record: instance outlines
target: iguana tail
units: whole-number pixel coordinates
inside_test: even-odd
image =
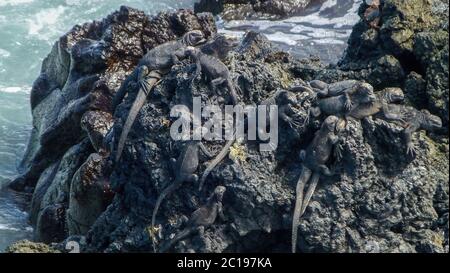
[[[154,227],[155,227],[156,217],[157,213],[162,202],[165,198],[179,187],[181,183],[178,178],[172,184],[165,189],[163,191],[158,198],[155,205],[152,216],[152,221],[151,226]]]
[[[127,137],[141,108],[145,104],[147,96],[153,86],[158,80],[157,78],[152,78],[150,82],[142,83],[135,100],[130,110],[122,130],[119,140],[117,149],[116,154],[115,162],[118,163],[122,154]]]
[[[314,194],[316,188],[320,177],[320,174],[316,172],[316,173],[313,174],[311,181],[303,202],[300,217],[303,215],[306,210],[306,209],[308,206],[313,194]]]
[[[163,253],[170,249],[174,244],[184,239],[193,233],[193,232],[197,229],[193,227],[189,227],[183,230],[179,233],[172,239],[161,247],[158,252],[161,253]]]
[[[225,157],[228,154],[231,147],[235,141],[235,137],[236,133],[235,133],[232,139],[230,139],[215,158],[213,159],[204,172],[200,180],[199,187],[199,191],[201,191],[205,182],[206,179],[211,172]]]
[[[296,192],[296,199],[293,218],[292,225],[292,253],[296,253],[297,242],[298,232],[298,228],[299,220],[301,215],[303,200],[303,193],[306,182],[310,179],[311,171],[305,167],[304,166],[301,174],[297,183]]]

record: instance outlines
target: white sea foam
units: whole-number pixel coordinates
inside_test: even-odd
[[[28,27],[28,34],[36,37],[42,40],[47,40],[52,38],[56,35],[57,36],[61,32],[58,28],[62,24],[59,21],[60,18],[64,13],[66,9],[64,6],[57,6],[59,7],[41,10],[29,19],[27,19]]]
[[[0,57],[2,57],[6,58],[10,56],[11,55],[10,52],[1,48],[0,49]]]
[[[35,0],[1,0],[0,2],[0,6],[4,6],[11,5],[11,6],[18,5],[22,4],[29,3],[33,2]]]
[[[331,17],[326,15],[328,9],[332,8],[338,5],[338,1],[334,0],[328,0],[315,12],[307,15],[288,18],[289,19],[272,21],[268,20],[235,20],[227,22],[221,21],[218,23],[225,28],[219,32],[240,38],[245,32],[245,30],[254,30],[264,33],[271,41],[288,45],[293,47],[302,41],[307,41],[318,44],[344,44],[351,32],[351,28],[359,19],[357,12],[359,6],[362,0],[355,1],[349,10],[342,16]]]
[[[31,87],[29,86],[1,86],[0,84],[0,92],[9,93],[20,93],[18,92],[30,93]]]
[[[285,22],[296,23],[305,23],[312,24],[317,26],[332,25],[336,28],[348,27],[352,27],[359,19],[357,12],[360,5],[362,1],[355,1],[353,5],[347,12],[345,16],[339,17],[330,18],[320,15],[325,9],[333,7],[337,4],[336,0],[330,0],[325,2],[317,12],[304,16],[299,16],[286,19]]]

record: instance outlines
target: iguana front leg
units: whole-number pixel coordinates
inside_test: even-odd
[[[333,146],[334,151],[334,155],[337,161],[341,161],[343,157],[342,154],[343,149],[342,144],[343,139],[340,137],[333,134],[333,135],[330,136],[330,142]]]
[[[218,214],[220,218],[224,221],[227,221],[228,219],[224,214],[223,210],[223,206],[222,202],[218,202],[217,204],[218,208]]]
[[[352,109],[353,105],[351,98],[349,94],[349,93],[346,92],[344,96],[345,98],[344,104],[345,110],[350,111]]]
[[[409,155],[413,157],[416,155],[416,149],[412,141],[412,134],[419,129],[419,126],[415,125],[409,125],[408,127],[403,130],[403,134],[404,138],[407,148],[407,155]]]
[[[281,119],[287,123],[293,129],[296,127],[300,127],[301,125],[300,123],[289,116],[289,114],[294,113],[289,105],[284,105],[279,108],[279,112]]]
[[[209,159],[213,158],[214,155],[210,152],[208,148],[201,142],[198,144],[200,149]]]
[[[405,126],[406,122],[404,119],[404,115],[403,115],[400,113],[394,113],[390,111],[389,110],[389,106],[384,103],[383,102],[382,108],[383,114],[386,119],[390,121],[397,121],[402,123],[403,126],[404,124]]]

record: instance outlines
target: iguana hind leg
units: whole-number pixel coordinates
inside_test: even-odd
[[[312,171],[304,166],[303,165],[303,169],[296,186],[296,199],[293,218],[292,225],[292,253],[296,252],[297,243],[298,229],[299,219],[301,215],[302,206],[303,202],[303,194],[304,188],[312,173]]]

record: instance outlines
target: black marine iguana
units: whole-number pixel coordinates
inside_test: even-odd
[[[235,105],[238,103],[238,99],[235,88],[233,84],[229,70],[225,64],[217,58],[213,56],[208,55],[204,53],[200,50],[194,47],[188,47],[186,53],[196,64],[196,69],[195,76],[192,78],[194,79],[201,75],[202,70],[209,81],[211,90],[214,90],[218,85],[225,84],[231,97],[233,105]]]
[[[131,107],[120,136],[117,148],[115,162],[118,162],[121,156],[127,136],[132,126],[137,115],[144,104],[147,97],[153,86],[161,79],[162,75],[166,74],[174,64],[178,63],[180,58],[186,58],[186,48],[190,46],[195,46],[205,42],[204,34],[201,31],[195,30],[186,33],[181,39],[165,43],[154,48],[144,55],[139,62],[137,67],[133,72],[123,83],[113,100],[113,110],[121,103],[128,90],[128,86],[132,81],[137,82],[140,86],[137,96]]]
[[[221,34],[217,34],[211,41],[204,44],[199,47],[201,51],[205,54],[216,57],[217,58],[221,60],[223,60],[227,58],[229,52],[235,48],[239,44],[237,39],[232,38]]]
[[[358,120],[361,120],[370,116],[379,116],[387,120],[392,121],[398,121],[403,122],[403,119],[401,113],[395,113],[391,108],[396,106],[390,106],[396,103],[401,103],[404,99],[404,95],[403,91],[399,88],[387,88],[382,91],[377,93],[377,100],[370,104],[361,104],[352,109],[347,115]]]
[[[309,84],[317,94],[319,98],[333,97],[343,95],[345,99],[344,106],[346,110],[350,110],[352,107],[352,101],[351,97],[354,93],[360,89],[367,89],[368,94],[374,92],[373,88],[370,84],[363,82],[355,80],[346,80],[330,84],[328,84],[319,80],[312,80]]]
[[[306,150],[301,152],[301,157],[303,161],[302,166],[302,171],[296,186],[296,199],[292,224],[292,252],[295,253],[297,244],[297,239],[299,220],[305,211],[314,192],[321,175],[330,176],[334,173],[325,165],[329,160],[334,150],[339,160],[341,156],[339,146],[340,137],[337,135],[340,130],[340,119],[335,116],[328,116],[325,120],[318,132],[317,131],[313,140]],[[304,199],[303,196],[304,187],[311,177],[311,182]]]
[[[412,134],[420,129],[433,132],[442,129],[442,122],[441,118],[435,115],[431,114],[428,110],[424,109],[420,111],[410,106],[391,104],[390,103],[389,108],[390,113],[394,113],[402,117],[402,119],[399,125],[404,128],[403,132],[403,136],[407,149],[406,153],[411,156],[416,156],[416,149],[413,144],[412,139]]]
[[[293,113],[292,109],[292,105],[296,105],[298,102],[295,94],[289,91],[285,90],[278,90],[274,95],[260,103],[263,105],[268,106],[273,105],[277,105],[278,109],[279,115],[283,121],[284,121],[292,127],[299,124],[289,116]],[[215,158],[211,161],[201,177],[199,185],[199,189],[201,192],[206,179],[214,168],[225,158],[236,139],[236,133],[235,131],[233,137],[228,141]]]
[[[404,97],[403,91],[398,88],[388,88],[382,92],[380,97],[373,104],[361,104],[351,110],[347,115],[359,120],[370,116],[374,116],[389,121],[398,122],[400,126],[404,127],[403,135],[407,148],[407,154],[414,156],[416,152],[412,142],[412,134],[419,129],[423,129],[429,131],[436,131],[442,127],[442,120],[437,116],[433,115],[427,110],[423,110],[419,111],[413,107],[397,104],[393,104],[403,101]]]
[[[349,97],[351,100],[351,109],[347,108],[349,104],[347,101],[347,94],[345,94],[319,99],[317,102],[317,106],[310,109],[310,113],[315,117],[319,117],[322,113],[328,115],[342,116],[346,117],[351,110],[360,105],[367,104],[371,104],[377,100],[372,88],[358,88],[353,92],[349,93]]]
[[[202,206],[192,213],[191,217],[186,224],[186,227],[160,249],[159,252],[165,252],[173,246],[177,242],[187,237],[193,233],[199,231],[212,225],[216,221],[217,215],[225,221],[225,217],[223,213],[223,208],[222,204],[223,196],[226,190],[226,188],[222,186],[218,186],[211,195],[208,199],[206,204]]]
[[[175,178],[173,182],[166,188],[163,191],[158,198],[155,205],[152,216],[152,222],[151,226],[155,227],[156,216],[162,201],[170,194],[181,186],[183,182],[188,181],[195,182],[198,180],[198,176],[195,173],[199,165],[199,147],[202,152],[210,158],[213,157],[201,141],[195,140],[189,140],[186,144],[178,159],[172,158],[170,160],[172,164],[172,168],[175,173]]]

